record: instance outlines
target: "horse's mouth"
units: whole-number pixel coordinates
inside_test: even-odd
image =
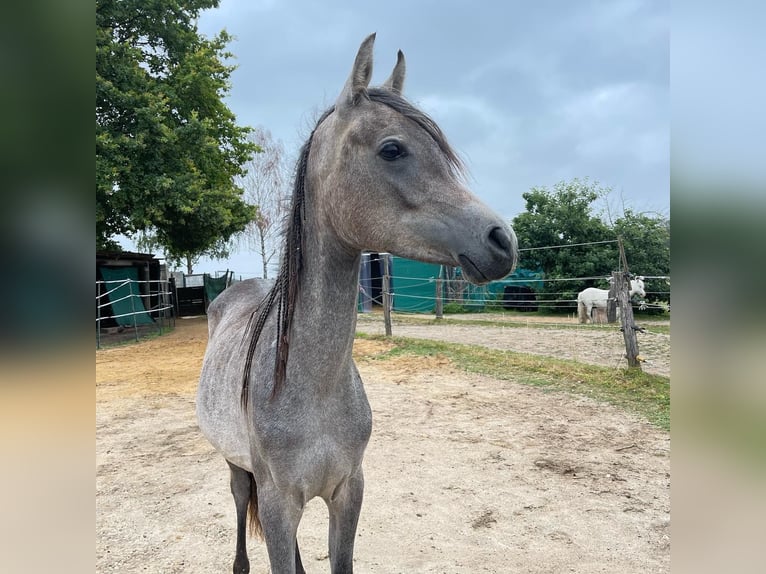
[[[490,281],[467,256],[461,254],[458,256],[458,260],[463,271],[464,276],[472,283],[479,285],[485,284]]]

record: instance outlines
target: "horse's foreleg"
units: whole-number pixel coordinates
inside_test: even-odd
[[[583,301],[578,299],[578,320],[580,324],[586,324],[590,322],[593,307],[592,303],[587,303]]]
[[[258,498],[259,515],[268,552],[272,574],[305,574],[300,558],[297,542],[297,530],[303,511],[303,506],[298,500],[281,492],[273,485],[262,485],[259,481]]]
[[[246,536],[248,503],[250,499],[252,476],[249,472],[227,461],[229,465],[231,473],[230,482],[231,491],[235,501],[237,525],[236,548],[236,553],[233,568],[234,574],[248,574],[250,570],[249,560],[247,555]]]
[[[362,471],[360,467],[355,475],[350,478],[344,485],[340,486],[328,502],[330,523],[329,540],[329,551],[332,574],[349,574],[353,572],[353,554],[356,532],[363,498],[364,482]]]
[[[295,552],[295,574],[306,574],[304,568],[302,564],[299,548],[296,539]]]

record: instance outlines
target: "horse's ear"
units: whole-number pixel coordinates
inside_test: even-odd
[[[357,53],[351,73],[347,80],[336,104],[336,109],[341,110],[345,107],[352,106],[359,102],[360,99],[366,97],[367,88],[371,79],[373,66],[373,47],[376,35],[375,32],[366,38],[362,43]]]
[[[389,78],[384,82],[383,87],[387,88],[400,95],[402,94],[406,70],[406,65],[403,52],[399,49],[397,56],[397,62]]]

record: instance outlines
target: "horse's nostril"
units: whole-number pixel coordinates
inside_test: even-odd
[[[506,253],[511,250],[511,239],[507,232],[500,227],[494,227],[489,233],[488,237],[490,245]]]

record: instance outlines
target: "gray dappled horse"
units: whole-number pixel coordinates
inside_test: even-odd
[[[264,535],[273,574],[304,572],[295,535],[306,503],[320,496],[329,508],[329,555],[333,574],[352,572],[354,540],[363,496],[362,458],[371,432],[371,410],[352,356],[361,251],[387,252],[436,264],[462,266],[465,277],[478,284],[505,277],[514,267],[517,256],[516,237],[506,223],[477,199],[463,184],[461,163],[434,122],[401,96],[406,66],[401,51],[391,77],[379,88],[370,88],[374,33],[361,44],[348,80],[335,105],[322,115],[299,156],[280,272],[274,281],[246,280],[227,289],[209,306],[209,338],[196,399],[200,430],[229,463],[237,517],[235,573],[249,572],[245,534],[249,510],[251,529]]]

